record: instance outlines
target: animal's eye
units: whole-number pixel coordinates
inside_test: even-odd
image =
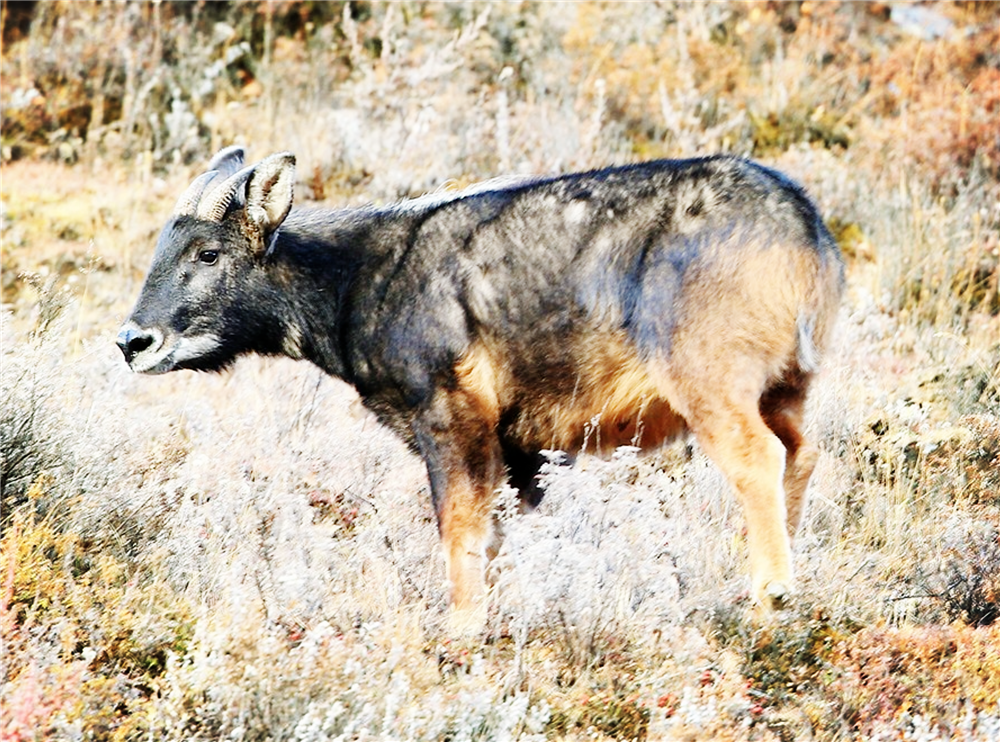
[[[216,263],[218,259],[218,251],[214,250],[203,250],[198,253],[198,262],[208,265],[212,265]]]

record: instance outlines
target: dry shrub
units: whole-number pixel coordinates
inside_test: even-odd
[[[995,138],[995,121],[1000,112],[1000,72],[997,68],[997,49],[1000,42],[1000,28],[994,19],[988,17],[969,26],[969,34],[957,34],[928,48],[916,39],[898,44],[887,56],[872,58],[868,66],[871,86],[870,103],[883,119],[882,140],[896,139],[903,156],[916,162],[930,175],[936,193],[951,193],[973,171],[980,169],[990,177],[994,194],[1000,173],[1000,145]]]
[[[155,563],[134,559],[158,533],[158,518],[130,500],[129,456],[122,453],[124,436],[111,415],[94,414],[94,396],[101,397],[99,373],[90,361],[67,361],[64,354],[71,335],[65,316],[66,307],[78,307],[56,280],[34,282],[39,297],[33,329],[19,335],[8,316],[4,316],[3,379],[4,404],[0,438],[3,452],[2,535],[0,542],[0,573],[3,577],[0,623],[4,653],[2,672],[5,739],[108,738],[117,730],[128,728],[150,696],[155,680],[165,671],[168,652],[183,650],[190,619],[185,599],[164,583]],[[93,388],[83,390],[84,377]]]
[[[837,713],[856,733],[867,736],[901,722],[914,724],[921,717],[935,738],[953,738],[963,733],[973,739],[986,739],[1000,729],[1000,718],[975,711],[994,709],[1000,700],[1000,634],[995,626],[978,630],[959,625],[864,629],[850,641],[838,644],[830,658],[838,670],[830,685],[838,706]]]
[[[44,483],[31,489],[29,504],[16,508],[0,542],[0,569],[5,577],[0,614],[0,631],[4,647],[3,694],[6,716],[3,732],[6,739],[61,738],[80,736],[104,740],[117,730],[133,728],[173,652],[185,652],[191,624],[190,609],[182,597],[165,586],[156,575],[104,553],[75,534],[55,527],[52,519],[34,515],[36,500],[45,498]]]
[[[975,520],[956,513],[942,523],[939,540],[932,549],[913,565],[913,574],[906,579],[910,597],[928,599],[936,609],[928,612],[936,619],[940,613],[947,621],[961,621],[973,627],[989,626],[1000,620],[1000,531],[985,513]]]
[[[958,363],[924,375],[911,387],[901,388],[899,401],[869,416],[856,440],[859,478],[888,487],[904,487],[912,491],[915,500],[925,500],[928,506],[954,502],[997,506],[1000,423],[992,412],[1000,402],[996,387],[997,371],[977,360],[970,363]]]
[[[85,154],[132,157],[147,153],[156,161],[165,163],[205,157],[212,132],[213,112],[229,103],[259,94],[258,61],[263,46],[273,44],[276,32],[296,36],[308,24],[331,20],[333,4],[265,3],[134,4],[118,8],[98,2],[64,2],[37,3],[27,19],[22,8],[4,7],[5,41],[3,139],[5,161],[27,155],[45,156],[72,164]],[[29,27],[27,33],[8,28],[8,19],[13,26]]]

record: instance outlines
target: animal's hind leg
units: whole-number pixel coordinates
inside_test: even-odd
[[[818,449],[804,438],[801,431],[804,405],[808,380],[804,378],[793,384],[784,384],[767,391],[761,400],[760,411],[765,423],[782,442],[786,450],[786,462],[784,480],[785,495],[788,514],[788,534],[793,537],[798,530],[805,507],[805,492],[818,458]]]
[[[793,578],[790,537],[788,533],[786,505],[783,486],[786,456],[785,446],[765,423],[757,407],[757,395],[748,394],[739,398],[698,398],[691,406],[688,423],[700,444],[726,476],[734,489],[743,507],[747,525],[752,592],[755,601],[766,609],[779,607],[792,588]]]

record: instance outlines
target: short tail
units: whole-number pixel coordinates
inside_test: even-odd
[[[797,360],[800,370],[807,373],[815,373],[819,369],[821,358],[821,352],[816,341],[816,316],[811,314],[800,313],[797,319]]]
[[[830,330],[835,320],[845,287],[845,266],[836,243],[820,222],[821,233],[819,244],[821,255],[812,290],[800,306],[796,321],[797,337],[797,362],[802,372],[815,373],[819,369],[824,351],[829,341]]]

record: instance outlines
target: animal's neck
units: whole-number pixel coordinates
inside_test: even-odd
[[[340,212],[293,213],[280,230],[272,253],[270,269],[286,305],[279,310],[285,336],[280,352],[293,358],[309,360],[330,374],[345,379],[347,372],[341,341],[349,287],[364,259],[363,240],[356,225],[341,223]]]

